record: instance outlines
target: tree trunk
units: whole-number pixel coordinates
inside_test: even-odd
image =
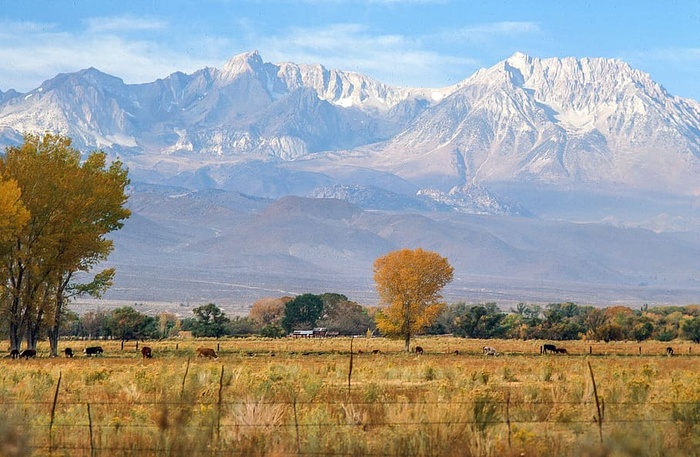
[[[67,281],[60,286],[56,296],[56,305],[54,317],[48,329],[48,335],[50,346],[50,356],[54,357],[58,356],[58,343],[63,313],[64,297],[63,295]]]
[[[48,336],[50,347],[50,356],[55,358],[58,354],[58,344],[59,334],[55,327],[48,330]]]
[[[12,318],[9,326],[9,330],[10,350],[20,350],[22,336],[20,327]]]
[[[35,350],[37,345],[42,328],[44,324],[44,308],[42,305],[37,311],[37,315],[33,320],[29,319],[27,324],[26,337],[27,348]],[[31,312],[27,309],[27,316]]]
[[[6,266],[11,273],[10,283],[11,281],[11,290],[12,298],[9,313],[9,337],[11,350],[20,350],[23,328],[23,322],[22,318],[20,293],[24,276],[24,268],[21,263],[17,263],[13,262]]]
[[[410,332],[407,332],[405,336],[405,351],[408,353],[410,353]]]
[[[33,349],[35,350],[37,345],[38,339],[37,331],[33,330],[31,331],[27,331],[26,339],[27,349]]]

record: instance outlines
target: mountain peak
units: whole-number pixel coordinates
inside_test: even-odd
[[[520,52],[521,51],[516,51],[515,53],[505,60],[505,62],[510,64],[516,67],[523,65],[531,65],[533,58],[524,53]]]
[[[221,70],[220,79],[224,81],[229,81],[233,79],[237,76],[244,73],[255,73],[263,67],[264,63],[257,49],[249,52],[242,53],[235,56],[225,63]]]
[[[125,84],[121,78],[107,74],[93,67],[88,68],[80,70],[74,73],[62,73],[49,80],[46,81],[40,86],[39,91],[47,91],[58,88],[67,87],[85,84],[91,86],[120,87]]]

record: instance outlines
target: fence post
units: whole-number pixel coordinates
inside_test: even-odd
[[[52,429],[54,421],[56,407],[62,375],[62,372],[59,372],[59,379],[58,377],[55,393],[51,411],[49,429],[49,453],[52,454],[53,444],[53,429]]]
[[[509,414],[510,395],[510,391],[509,389],[506,393],[506,420],[508,431],[508,447],[511,448],[511,434],[512,436],[511,424]]]
[[[91,416],[90,404],[88,402],[87,405],[87,409],[89,428],[90,453],[91,457],[94,457],[95,455],[94,441],[93,434],[93,426]]]
[[[220,429],[221,417],[222,395],[223,386],[224,368],[224,364],[221,367],[221,372],[220,376],[218,396],[217,413],[217,426],[216,430],[217,438],[217,448],[220,448]]]
[[[597,388],[593,372],[592,367],[589,360],[588,365],[590,374],[593,386],[595,400],[596,404],[597,412],[597,418],[599,433],[600,442],[603,443],[602,427],[603,419],[603,415],[601,411],[601,407],[597,392]]]
[[[353,341],[354,339],[351,335],[350,354],[349,368],[348,377],[348,400],[350,399],[351,387],[351,379],[353,367]]]
[[[185,384],[189,368],[190,364],[190,357],[188,357],[187,362],[185,373],[184,372],[181,389],[180,397],[181,401],[184,395]]]
[[[297,447],[297,455],[300,456],[302,455],[301,448],[300,439],[299,426],[297,414],[297,408],[296,403],[297,405],[296,393],[294,393],[293,400],[293,408],[295,427]]]

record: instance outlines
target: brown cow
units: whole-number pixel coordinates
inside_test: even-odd
[[[559,348],[556,348],[556,353],[559,354],[568,354],[568,352],[565,348],[561,347],[557,347]]]
[[[416,346],[415,349],[415,353],[418,355],[422,355],[424,353],[424,349],[420,346]]]
[[[197,356],[198,357],[202,357],[218,359],[218,355],[217,355],[215,350],[211,348],[201,347],[200,347],[196,350]]]
[[[146,346],[143,346],[141,350],[142,356],[144,359],[147,358],[152,358],[152,350],[150,347]]]

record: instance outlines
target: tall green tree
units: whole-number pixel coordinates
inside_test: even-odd
[[[73,297],[87,294],[99,297],[110,285],[115,271],[108,269],[97,273],[92,280],[81,284],[74,281],[77,272],[88,273],[109,255],[113,248],[112,241],[106,238],[107,234],[122,227],[130,212],[125,206],[127,200],[126,187],[129,183],[127,172],[118,160],[107,165],[106,155],[99,151],[91,152],[83,162],[80,151],[72,148],[70,139],[59,135],[46,134],[42,136],[26,135],[21,146],[7,148],[5,156],[0,159],[0,180],[16,182],[21,192],[21,202],[29,213],[29,219],[23,230],[14,237],[11,250],[2,254],[3,274],[3,297],[2,309],[9,321],[10,346],[15,349],[19,348],[22,337],[26,338],[27,346],[34,349],[40,334],[48,333],[52,355],[56,355],[60,326],[67,302]]]
[[[158,333],[156,320],[154,317],[141,313],[131,306],[117,308],[110,313],[107,320],[107,331],[114,337],[123,340],[136,340],[157,337]]]
[[[388,306],[380,311],[376,317],[377,328],[386,336],[404,339],[406,352],[410,351],[410,343],[411,337],[429,326],[438,318],[444,307],[441,294],[441,289],[452,280],[454,270],[447,259],[434,252],[419,249],[413,250],[405,249],[392,252],[374,261],[374,278],[380,301]]]
[[[509,329],[505,324],[506,314],[501,311],[495,303],[487,303],[467,306],[462,314],[456,317],[454,334],[458,336],[476,338],[499,338],[505,336]]]
[[[367,309],[360,304],[350,301],[345,295],[333,293],[324,293],[320,297],[323,302],[323,312],[321,317],[316,323],[317,326],[327,328],[328,331],[337,332],[342,335],[350,335],[365,334],[368,329],[373,330],[376,326],[373,318],[369,316]]]
[[[212,302],[193,309],[195,316],[195,322],[192,331],[194,337],[214,337],[218,338],[227,334],[230,320],[220,308]]]
[[[691,340],[696,343],[700,343],[700,317],[692,317],[692,318],[681,321],[681,329],[682,335],[686,338]]]
[[[286,304],[284,314],[281,323],[282,327],[289,333],[296,329],[311,329],[315,327],[318,320],[322,317],[323,311],[323,301],[320,296],[308,293],[297,296]]]

